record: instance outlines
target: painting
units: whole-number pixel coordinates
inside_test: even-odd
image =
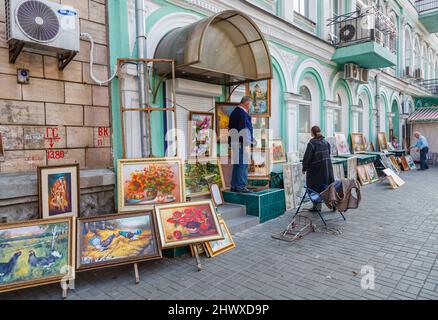
[[[284,188],[285,195],[286,211],[290,211],[296,208],[295,197],[293,188],[292,173],[292,165],[290,164],[283,165]]]
[[[211,184],[210,186],[210,190],[211,198],[215,207],[217,207],[221,206],[225,203],[221,189],[218,184]]]
[[[303,159],[308,144],[312,137],[310,133],[298,133],[298,151],[300,159]]]
[[[214,183],[218,185],[222,189],[224,188],[225,184],[222,172],[221,165],[220,167],[219,162],[216,158],[215,160],[203,161],[187,161],[185,164],[185,194],[186,198],[191,198],[210,194],[210,185]]]
[[[401,171],[401,169],[399,165],[398,161],[396,157],[391,155],[387,158],[391,161],[393,168],[398,173],[402,172]]]
[[[358,177],[361,184],[364,185],[370,184],[371,182],[367,173],[366,167],[364,166],[358,166],[357,169]]]
[[[253,149],[251,153],[251,158],[250,160],[248,178],[251,180],[264,180],[269,179],[271,170],[270,161],[270,157],[271,157],[269,149]]]
[[[404,171],[409,171],[410,169],[409,164],[405,156],[401,156],[403,157],[400,157],[400,162],[401,160],[402,167]]]
[[[195,202],[155,206],[155,210],[162,248],[172,248],[210,241],[217,240],[221,240],[224,238],[220,228],[218,218],[212,202],[212,200]]]
[[[246,88],[246,95],[252,98],[253,103],[250,109],[250,114],[254,117],[270,117],[271,107],[271,80],[263,80],[262,81],[258,81],[247,83]]]
[[[53,218],[59,218],[73,216],[78,217],[80,210],[79,205],[80,207],[79,195],[80,191],[79,184],[79,164],[73,164],[71,165],[43,167],[38,167],[38,179],[39,201],[39,207],[40,217],[44,219]]]
[[[337,147],[336,142],[336,138],[334,137],[329,137],[325,140],[330,144],[331,150],[331,156],[333,157],[337,157],[338,155]]]
[[[296,163],[300,162],[299,154],[296,150],[295,152],[288,152],[287,155],[287,159],[288,163]]]
[[[388,169],[383,170],[384,174],[389,177],[391,177],[392,180],[395,186],[400,187],[404,185],[405,183],[393,170],[388,168]]]
[[[395,171],[396,170],[393,166],[392,162],[389,159],[385,154],[381,154],[380,157],[380,161],[382,164],[384,168],[389,168]]]
[[[253,131],[253,135],[254,139],[256,142],[256,147],[260,148],[264,148],[268,147],[269,135],[269,118],[252,118]]]
[[[406,159],[408,163],[410,170],[416,170],[417,168],[412,157],[409,155],[410,156],[406,156]]]
[[[154,205],[167,203],[180,202],[185,202],[184,191],[184,170],[182,162],[179,158],[153,158],[149,159],[140,159],[118,160],[118,188],[119,192],[118,205],[119,212],[152,210]]]
[[[69,266],[74,266],[74,254],[73,256],[75,234],[74,229],[73,217],[67,217],[65,218],[56,218],[30,221],[21,223],[0,225],[0,292],[59,282],[63,279],[68,280],[74,279],[74,268],[69,268]]]
[[[336,181],[340,180],[345,179],[344,166],[341,162],[340,164],[333,164],[333,168],[335,181]]]
[[[281,139],[273,139],[271,142],[271,157],[272,163],[284,163],[287,161],[286,154],[285,152],[283,143]]]
[[[357,157],[352,157],[347,159],[347,179],[352,179],[357,180],[358,173],[357,172]]]
[[[189,119],[189,158],[207,158],[213,155],[213,143],[214,118],[214,114],[212,113],[190,112]]]
[[[351,135],[351,139],[353,151],[355,153],[363,153],[367,151],[367,144],[365,140],[364,135],[361,133],[352,133]]]
[[[284,179],[285,189],[287,185],[287,199],[288,197],[287,203],[288,211],[293,209],[297,207],[305,193],[306,177],[302,172],[303,168],[301,163],[296,163],[292,164],[287,164],[283,166],[284,171]]]
[[[226,225],[224,220],[222,219],[219,221],[221,230],[224,237],[224,239],[223,240],[219,240],[207,242],[206,241],[205,246],[208,252],[209,257],[214,257],[226,252],[236,247],[229,230]]]
[[[387,152],[389,149],[388,143],[387,142],[386,133],[382,132],[380,132],[379,134],[378,132],[378,136],[379,150],[382,152]]]
[[[142,213],[124,214],[94,217],[92,218],[79,219],[77,229],[78,238],[77,245],[77,266],[78,270],[85,270],[137,262],[161,258],[161,251],[157,240],[157,236],[155,218],[152,211]]]
[[[336,146],[338,153],[338,155],[346,155],[350,154],[350,150],[349,147],[348,142],[344,133],[335,133]]]
[[[218,141],[222,143],[228,143],[229,120],[232,112],[233,112],[235,108],[239,106],[239,103],[216,103],[216,126]]]
[[[379,177],[376,169],[374,165],[374,163],[369,163],[365,166],[370,182],[373,183],[379,181]]]

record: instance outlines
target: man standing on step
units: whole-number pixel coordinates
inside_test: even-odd
[[[252,120],[249,112],[252,102],[251,98],[247,96],[243,97],[239,106],[234,109],[230,116],[229,125],[229,140],[233,153],[232,161],[233,167],[231,186],[231,192],[248,193],[253,192],[247,188],[248,180],[248,169],[250,150],[250,146],[256,144],[253,135],[253,131]]]
[[[420,158],[421,166],[420,170],[425,170],[429,169],[429,167],[427,163],[427,156],[429,152],[429,147],[427,139],[418,131],[414,133],[414,136],[417,140],[416,144],[409,149],[417,148],[417,152],[420,152]]]

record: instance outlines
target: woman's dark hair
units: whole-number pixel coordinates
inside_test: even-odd
[[[322,137],[321,131],[320,127],[316,126],[313,126],[311,129],[311,131],[312,135],[316,138]]]

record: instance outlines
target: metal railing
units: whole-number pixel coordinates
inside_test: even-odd
[[[388,17],[383,14],[375,7],[370,7],[363,10],[359,10],[339,16],[336,16],[328,20],[328,26],[332,26],[334,34],[331,37],[332,42],[335,47],[343,47],[359,43],[374,41],[385,47],[393,53],[396,53],[397,49],[397,30],[395,25]]]
[[[416,8],[419,13],[424,13],[435,10],[438,10],[438,0],[416,0],[415,3]]]
[[[430,92],[431,94],[438,95],[438,79],[431,79],[427,80],[419,80],[415,82],[417,85]]]

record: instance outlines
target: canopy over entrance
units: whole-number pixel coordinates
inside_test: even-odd
[[[210,83],[230,85],[259,80],[272,79],[272,63],[268,46],[261,32],[252,19],[238,11],[230,10],[225,11],[182,28],[178,28],[168,33],[160,42],[155,53],[155,58],[168,59],[175,59],[177,77]],[[164,75],[170,71],[165,66],[157,65],[156,67],[159,74]]]

